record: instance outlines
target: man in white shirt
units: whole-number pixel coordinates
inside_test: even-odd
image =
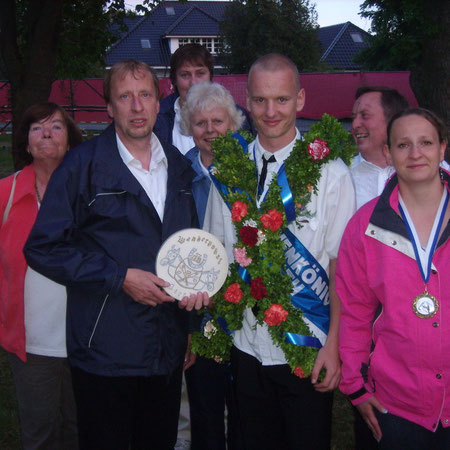
[[[259,326],[251,309],[245,309],[242,328],[234,332],[231,364],[245,448],[249,450],[256,449],[298,449],[329,448],[330,442],[332,396],[331,391],[337,387],[340,376],[340,365],[338,351],[339,305],[334,288],[334,274],[337,252],[341,236],[348,220],[354,212],[354,190],[349,170],[341,160],[335,160],[323,165],[317,186],[318,190],[306,207],[310,213],[300,227],[293,222],[287,227],[309,251],[328,274],[330,281],[331,320],[328,336],[319,330],[312,331],[323,345],[318,354],[311,378],[302,379],[293,374],[281,349],[274,345],[266,325]],[[303,108],[305,100],[305,90],[300,88],[297,68],[288,57],[277,54],[269,54],[258,59],[251,67],[248,79],[247,106],[258,131],[257,139],[249,146],[249,154],[255,156],[259,179],[261,178],[263,157],[273,157],[267,168],[267,175],[263,185],[263,199],[273,177],[290,153],[300,135],[295,125],[297,112]],[[218,220],[210,222],[214,226],[210,231],[228,242],[226,224],[221,231]],[[223,202],[219,198],[215,215],[211,208],[210,217],[220,214]],[[318,378],[321,369],[326,370],[325,378],[319,383]],[[216,202],[211,195],[211,203]]]
[[[381,194],[386,182],[394,172],[393,167],[388,165],[383,154],[383,148],[387,141],[387,125],[392,117],[397,113],[407,108],[408,104],[405,98],[395,89],[388,87],[363,86],[357,89],[353,111],[352,133],[359,152],[353,161],[352,176],[355,184],[357,208]]]
[[[71,151],[48,186],[38,219],[27,243],[26,254],[30,266],[47,277],[67,286],[67,344],[78,414],[80,449],[145,448],[173,449],[176,441],[181,387],[181,378],[187,346],[188,314],[183,309],[198,309],[209,302],[206,293],[184,298],[179,304],[162,289],[170,284],[155,275],[156,255],[163,241],[174,232],[198,225],[191,191],[192,169],[175,147],[160,142],[152,131],[159,108],[159,83],[152,69],[143,62],[130,60],[113,65],[104,78],[104,94],[109,115],[114,121],[102,134]]]

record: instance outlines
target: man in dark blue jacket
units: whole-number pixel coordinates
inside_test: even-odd
[[[206,305],[209,300],[205,293],[176,302],[162,290],[169,284],[155,275],[155,259],[162,242],[169,236],[180,229],[198,226],[191,190],[192,170],[189,163],[174,147],[160,142],[152,131],[159,108],[159,83],[151,68],[140,62],[132,60],[115,64],[105,76],[104,91],[108,112],[115,122],[101,134],[71,151],[50,182],[34,228],[27,243],[25,251],[29,265],[46,276],[68,287],[67,345],[78,411],[81,449],[173,449],[176,441],[182,370],[187,347],[188,311]]]

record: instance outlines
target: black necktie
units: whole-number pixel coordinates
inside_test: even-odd
[[[258,192],[260,196],[264,190],[265,181],[267,176],[267,174],[268,164],[276,162],[276,159],[274,155],[273,155],[268,158],[267,160],[265,156],[262,157],[263,164],[259,180],[258,187]],[[260,306],[256,305],[252,308],[252,311],[255,316],[256,317],[259,311],[259,307]]]
[[[271,163],[276,162],[275,156],[273,155],[268,158],[267,160],[265,156],[262,157],[263,164],[259,180],[258,187],[259,194],[261,195],[264,190],[265,181],[267,176],[267,174],[268,164]]]

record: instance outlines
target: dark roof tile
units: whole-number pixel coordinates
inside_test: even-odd
[[[191,1],[187,2],[171,1],[163,1],[146,16],[133,19],[125,19],[125,24],[129,27],[128,32],[121,32],[121,37],[107,53],[106,61],[109,66],[121,60],[132,58],[142,60],[153,66],[169,66],[170,57],[169,36],[217,36],[221,19],[224,11],[229,2],[223,1]],[[352,61],[360,51],[368,46],[367,38],[371,35],[350,22],[325,27],[318,29],[318,35],[322,48],[322,56],[321,60],[334,69],[343,70],[356,70],[361,68]],[[351,36],[352,33],[360,34],[364,42],[354,42]],[[142,48],[141,39],[148,39],[152,48],[146,49]],[[168,14],[165,8],[170,8],[173,14]]]

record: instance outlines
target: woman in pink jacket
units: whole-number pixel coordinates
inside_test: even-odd
[[[450,174],[439,168],[446,148],[446,132],[443,124],[432,112],[416,108],[407,110],[393,117],[388,127],[388,143],[384,150],[387,162],[395,167],[396,173],[389,181],[380,197],[363,206],[350,221],[344,234],[339,252],[336,276],[337,291],[342,303],[340,346],[342,365],[341,389],[358,409],[379,443],[380,449],[450,449],[450,225],[449,188]]]
[[[0,180],[0,345],[7,351],[12,370],[18,402],[21,428],[22,445],[24,449],[78,449],[75,406],[65,344],[65,323],[66,295],[65,288],[42,276],[27,266],[23,253],[23,248],[36,218],[40,204],[52,173],[61,162],[69,149],[81,143],[81,133],[73,121],[64,110],[54,103],[44,102],[30,107],[25,113],[17,135],[17,157],[23,169],[15,174]]]

